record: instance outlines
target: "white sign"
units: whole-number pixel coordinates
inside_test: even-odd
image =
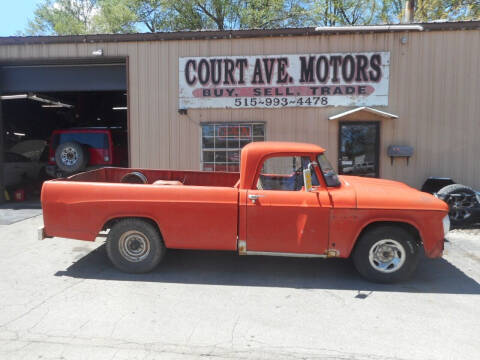
[[[349,106],[388,106],[389,68],[389,52],[369,52],[365,53],[343,53],[252,56],[179,57],[179,109],[198,108],[265,108],[298,107]]]

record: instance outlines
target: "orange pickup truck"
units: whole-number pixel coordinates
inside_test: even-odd
[[[367,279],[378,282],[393,282],[407,278],[415,270],[422,246],[427,257],[442,257],[444,238],[449,229],[448,205],[435,197],[395,181],[349,176],[337,176],[327,159],[323,148],[312,144],[280,142],[255,142],[244,147],[241,154],[241,173],[230,173],[114,168],[105,168],[78,174],[65,179],[44,182],[41,197],[45,226],[38,231],[41,239],[54,236],[92,241],[103,231],[108,232],[106,246],[108,255],[113,264],[122,271],[139,273],[151,271],[159,264],[168,249],[188,249],[237,251],[241,255],[263,255],[309,257],[352,257],[356,268]]]

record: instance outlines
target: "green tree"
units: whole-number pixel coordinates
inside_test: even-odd
[[[397,23],[402,20],[404,12],[405,0],[384,0],[380,2],[379,11],[379,23]]]
[[[415,0],[414,22],[427,22],[439,20],[455,21],[464,20],[476,20],[480,19],[480,1],[476,0]],[[383,0],[381,4],[380,21],[384,23],[397,23],[403,20],[405,0]]]
[[[44,0],[36,9],[34,13],[34,19],[29,21],[27,26],[26,33],[30,35],[46,35],[50,34],[67,35],[85,34],[94,31],[93,26],[93,18],[98,10],[97,0]]]
[[[167,31],[213,29],[222,30],[244,28],[268,28],[292,26],[303,26],[302,18],[306,21],[306,3],[298,0],[186,0],[182,1],[174,0],[126,0],[131,11],[137,14],[138,21],[142,23],[151,31]]]
[[[127,5],[133,13],[135,13],[139,22],[143,23],[151,32],[162,31],[196,30],[216,28],[221,29],[225,29],[225,16],[233,13],[232,9],[227,9],[231,2],[228,0],[206,0],[202,1],[188,0],[183,1],[173,0],[126,0]]]
[[[319,26],[355,25],[368,25],[377,22],[379,17],[379,8],[377,0],[325,0],[321,1],[311,1],[311,21],[315,24]]]
[[[120,33],[135,32],[145,26],[150,32],[169,31],[219,29],[220,30],[234,29],[321,26],[362,25],[401,22],[406,0],[181,0],[43,0],[35,11],[33,20],[29,21],[26,33],[32,35],[59,34]],[[437,20],[465,20],[480,19],[480,0],[416,0],[414,21],[421,22]]]
[[[476,0],[417,0],[415,10],[415,22],[422,22],[436,20],[448,20],[452,21],[459,20],[469,20],[480,19],[480,1]]]
[[[99,11],[93,18],[93,28],[100,33],[130,33],[138,31],[136,25],[138,21],[137,14],[132,11],[128,4],[123,1],[113,0],[99,0],[98,3],[99,7]]]
[[[241,1],[237,6],[238,10],[239,22],[238,27],[243,29],[254,28],[258,28],[262,29],[269,28],[294,27],[302,27],[310,21],[310,15],[308,9],[309,5],[309,1],[290,0],[251,0],[249,1]]]

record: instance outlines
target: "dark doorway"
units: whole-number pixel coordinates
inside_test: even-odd
[[[43,181],[56,177],[63,177],[72,174],[59,167],[56,151],[59,146],[60,133],[77,142],[83,144],[81,149],[88,152],[86,161],[78,171],[84,171],[101,166],[128,166],[128,111],[126,58],[96,59],[81,59],[42,61],[31,63],[21,61],[0,64],[0,203],[4,199],[13,201],[34,200],[38,199]],[[108,147],[97,148],[84,141],[85,136],[95,137],[99,131],[110,135]],[[97,157],[91,157],[92,153],[102,154]]]
[[[379,177],[379,122],[341,122],[339,126],[339,159],[338,168],[340,174],[360,176],[371,177]]]

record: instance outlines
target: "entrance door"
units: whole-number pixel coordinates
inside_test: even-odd
[[[379,122],[341,122],[339,130],[339,159],[338,168],[340,174],[360,176],[371,177],[379,177]]]
[[[312,174],[313,191],[307,193],[303,188],[303,170],[311,160],[307,157],[291,156],[279,156],[265,161],[258,180],[256,189],[248,190],[247,195],[246,223],[247,227],[247,251],[252,252],[287,253],[324,254],[328,246],[328,229],[331,205],[328,194],[326,189],[318,185],[318,179]]]

